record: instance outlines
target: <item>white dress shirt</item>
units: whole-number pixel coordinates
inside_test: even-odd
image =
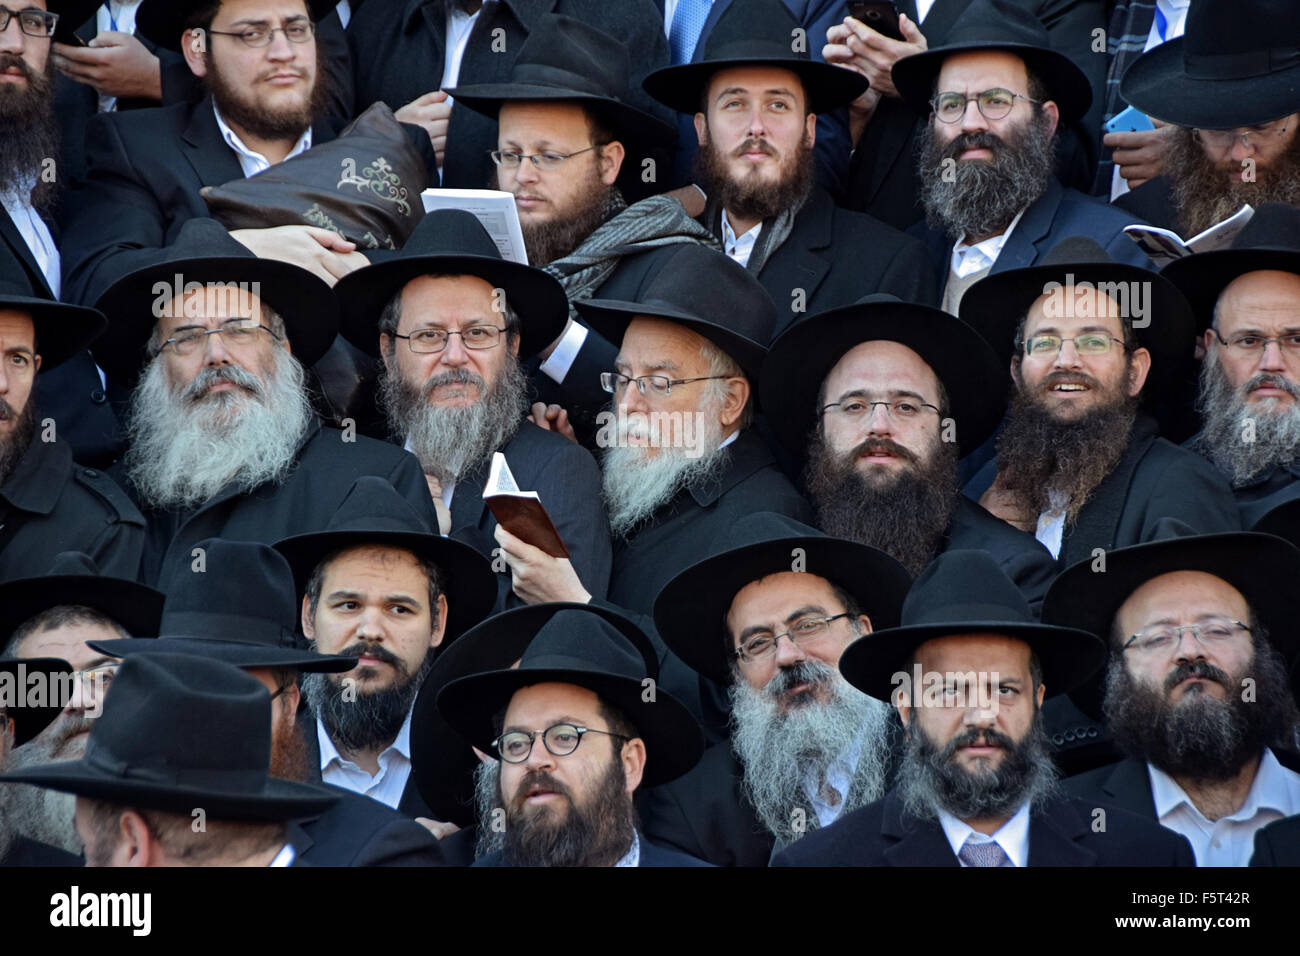
[[[412,715],[409,711],[393,744],[378,755],[379,771],[374,777],[354,763],[342,757],[318,718],[317,725],[322,781],[370,797],[396,810],[400,802],[411,771],[410,748],[410,734]]]
[[[918,19],[916,22],[919,24],[923,23],[931,8],[933,7],[935,0],[916,0],[916,6]]]
[[[1300,775],[1282,766],[1270,750],[1265,750],[1245,801],[1238,811],[1214,821],[1208,820],[1194,805],[1180,785],[1171,777],[1152,765],[1148,766],[1157,818],[1161,825],[1186,837],[1192,846],[1198,866],[1247,866],[1252,856],[1255,832],[1269,823],[1300,813]]]
[[[738,237],[734,232],[729,221],[728,215],[724,211],[722,217],[723,244],[726,255],[742,266],[746,268],[762,228],[762,221]]]
[[[276,856],[267,866],[275,868],[287,867],[291,866],[296,857],[296,852],[291,843],[286,843],[280,850]]]
[[[616,867],[638,867],[640,858],[639,845],[639,836],[634,830],[634,837],[631,845],[628,851],[613,865]]]
[[[351,7],[350,0],[339,0],[335,8],[337,12],[342,25],[346,29],[350,21],[351,15]]]
[[[811,803],[818,820],[819,826],[823,828],[830,826],[843,812],[859,759],[861,747],[861,740],[855,742],[826,767],[824,774],[825,781],[839,793],[840,799],[837,804],[832,805],[823,800],[819,786],[820,776],[814,768],[810,768],[803,782],[803,788]]]
[[[938,811],[939,822],[954,854],[958,854],[968,841],[974,844],[996,842],[1015,867],[1028,866],[1030,814],[1027,802],[1000,828],[990,836],[974,830],[963,821],[942,809]],[[959,860],[959,866],[967,865]]]
[[[97,33],[116,32],[134,35],[137,10],[142,0],[110,0],[100,6],[96,14]],[[118,97],[101,94],[98,97],[98,110],[102,112],[115,111]]]
[[[1014,218],[1001,235],[988,238],[972,245],[968,245],[963,237],[954,244],[950,265],[951,273],[957,277],[962,278],[990,267],[995,263],[1002,249],[1023,215],[1023,208]]]
[[[1036,539],[1047,548],[1055,559],[1059,559],[1066,519],[1067,501],[1063,495],[1058,492],[1049,492],[1049,510],[1039,515],[1035,534]]]
[[[558,383],[562,383],[569,371],[587,337],[588,329],[579,323],[570,321],[567,326],[560,341],[548,357],[539,365],[539,370]]]
[[[36,183],[34,177],[29,183],[21,184],[14,190],[0,194],[0,203],[8,214],[34,258],[55,298],[59,297],[61,289],[61,260],[59,251],[47,226],[31,203],[30,194]]]
[[[214,103],[213,108],[215,118],[224,141],[235,153],[245,177],[250,177],[269,168],[273,164],[262,154],[251,150],[227,124]],[[284,159],[290,159],[304,152],[312,147],[312,131],[309,125]]]

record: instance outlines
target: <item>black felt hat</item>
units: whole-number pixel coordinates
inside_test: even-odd
[[[88,607],[105,615],[133,635],[149,637],[157,634],[164,601],[164,593],[132,580],[102,575],[93,559],[81,552],[68,551],[58,554],[47,573],[38,577],[11,579],[0,584],[0,645],[23,622],[51,608],[63,605]]]
[[[1034,617],[1022,592],[986,551],[956,550],[942,553],[915,581],[903,604],[900,626],[866,635],[849,646],[841,656],[840,669],[847,681],[871,696],[888,702],[899,685],[899,674],[906,674],[906,664],[918,646],[932,639],[967,634],[994,634],[1025,641],[1040,660],[1047,697],[1068,692],[1098,670],[1106,660],[1106,647],[1100,638],[1086,630],[1039,623]]]
[[[701,58],[694,62],[661,68],[648,75],[642,84],[645,90],[658,101],[681,113],[694,114],[701,111],[702,98],[713,75],[720,70],[736,67],[756,66],[786,69],[797,74],[804,86],[809,112],[822,113],[843,107],[863,93],[869,85],[865,77],[854,71],[813,60],[808,52],[808,43],[818,43],[817,38],[806,36],[798,20],[781,0],[746,0],[728,5],[706,38]]]
[[[131,658],[120,666],[100,717],[93,722],[83,759],[27,768],[0,777],[2,783],[26,783],[119,804],[189,815],[199,807],[213,820],[280,821],[318,813],[336,802],[339,796],[322,787],[277,779],[269,775],[272,719],[270,695],[260,681],[218,661],[183,654],[150,654]]]
[[[173,51],[181,51],[186,21],[197,9],[207,5],[207,0],[143,0],[136,14],[136,32],[158,45]],[[313,22],[320,22],[337,4],[337,0],[304,0],[308,15]]]
[[[40,372],[48,372],[94,342],[107,328],[108,322],[103,313],[95,309],[65,304],[58,301],[37,296],[25,275],[17,268],[0,277],[0,309],[14,310],[29,315],[33,324],[36,352],[41,358]]]
[[[13,660],[0,660],[0,720],[6,717],[14,721],[15,733],[13,746],[20,746],[38,735],[57,718],[64,706],[63,689],[70,691],[74,673],[68,662],[57,658],[28,658]]]

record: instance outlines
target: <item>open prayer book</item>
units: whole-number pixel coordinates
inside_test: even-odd
[[[481,189],[430,188],[423,191],[421,197],[426,214],[441,209],[460,209],[473,214],[488,232],[505,260],[525,265],[528,263],[517,210],[513,194],[504,191]]]
[[[1254,214],[1253,206],[1245,204],[1230,217],[1214,225],[1190,239],[1185,240],[1173,231],[1149,225],[1137,224],[1127,226],[1123,229],[1159,267],[1188,255],[1228,248],[1236,236]]]
[[[535,492],[519,490],[503,454],[497,451],[493,456],[488,479],[483,494],[483,499],[501,526],[520,539],[554,557],[567,559],[570,555],[554,525]]]

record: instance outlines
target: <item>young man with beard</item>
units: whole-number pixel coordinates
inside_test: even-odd
[[[1059,796],[1040,709],[1046,695],[1064,692],[1102,666],[1106,649],[1094,635],[1080,630],[1036,623],[1021,593],[988,555],[973,550],[943,554],[916,580],[903,603],[900,626],[875,632],[851,644],[840,658],[840,670],[849,683],[871,696],[892,702],[905,728],[906,743],[896,785],[884,798],[803,839],[774,857],[777,866],[1191,866],[1194,860],[1186,841],[1131,813],[1108,808],[1104,828],[1095,827],[1094,803]]]
[[[1150,222],[1190,238],[1237,212],[1244,203],[1257,207],[1264,202],[1300,203],[1300,117],[1294,92],[1300,79],[1300,23],[1284,0],[1247,0],[1234,4],[1195,3],[1187,10],[1184,34],[1140,56],[1123,77],[1120,94],[1137,109],[1172,126],[1163,139],[1163,172],[1116,200],[1115,205]],[[1254,63],[1263,46],[1279,52]]]
[[[164,260],[126,276],[107,291],[99,304],[112,319],[111,331],[97,344],[96,357],[112,380],[133,388],[128,416],[129,450],[113,470],[146,513],[148,532],[140,578],[149,583],[160,579],[172,564],[190,565],[198,540],[213,536],[265,543],[323,528],[360,475],[376,475],[392,483],[431,527],[437,520],[417,459],[386,443],[322,426],[304,387],[305,370],[326,353],[338,330],[337,306],[328,286],[305,271],[272,259],[221,256],[220,236],[200,257]],[[209,237],[221,227],[209,222]]]
[[[657,632],[681,659],[728,692],[731,706],[731,739],[708,748],[698,765],[675,782],[649,790],[641,810],[648,837],[719,866],[766,866],[772,853],[883,795],[889,784],[897,742],[888,707],[845,683],[837,668],[840,654],[854,639],[877,628],[894,626],[911,577],[897,562],[879,550],[829,537],[781,515],[761,514],[741,519],[719,543],[715,555],[679,573],[662,591],[653,605]]]
[[[999,16],[990,22],[985,5],[972,5],[950,32],[945,45],[898,60],[892,70],[893,81],[903,99],[928,119],[917,160],[927,224],[908,230],[923,239],[944,280],[943,309],[956,314],[965,291],[981,277],[1035,264],[1062,240],[1072,236],[1090,236],[1119,261],[1149,268],[1151,263],[1122,230],[1134,218],[1059,183],[1052,172],[1058,127],[1085,114],[1092,99],[1087,76],[1064,55],[1049,48],[1047,32],[1030,11],[1009,3],[999,3]]]
[[[1191,303],[1204,346],[1198,403],[1203,429],[1186,444],[1218,467],[1231,483],[1244,528],[1251,528],[1269,511],[1300,496],[1300,334],[1300,321],[1295,320],[1295,304],[1300,295],[1300,208],[1270,202],[1259,207],[1254,217],[1234,240],[1231,249],[1194,255],[1169,265],[1161,275],[1179,287]]]
[[[304,648],[298,635],[294,576],[284,557],[265,545],[212,539],[201,543],[208,559],[204,571],[182,568],[167,584],[167,597],[155,638],[94,641],[94,650],[121,659],[154,654],[184,654],[222,662],[244,671],[265,686],[272,700],[270,774],[280,779],[318,785],[323,783],[311,760],[311,751],[298,722],[300,677],[354,671],[356,656],[347,654],[326,656]],[[443,859],[429,833],[408,817],[349,789],[327,785],[338,801],[320,813],[291,823],[288,837],[302,862],[320,866],[388,866],[441,865]],[[297,638],[297,647],[286,636]]]
[[[536,492],[570,554],[563,562],[591,594],[605,595],[611,561],[608,528],[601,502],[598,470],[591,454],[574,443],[525,419],[527,382],[520,362],[552,342],[566,320],[568,306],[561,284],[541,270],[503,260],[491,237],[471,213],[443,210],[425,217],[397,256],[360,270],[336,288],[345,318],[343,334],[360,349],[383,360],[379,397],[391,434],[418,458],[448,527],[444,528],[496,558],[498,521],[482,498],[494,453],[502,453],[519,489]],[[503,603],[513,587],[517,600],[538,601],[526,582],[502,580]]]
[[[633,796],[641,786],[655,786],[679,777],[699,761],[702,745],[699,727],[685,707],[660,687],[647,696],[647,662],[641,650],[647,639],[627,636],[631,621],[616,627],[605,615],[570,607],[553,614],[529,614],[528,643],[516,667],[473,673],[449,682],[437,696],[437,710],[454,729],[483,752],[498,754],[496,801],[504,821],[503,847],[474,862],[476,866],[700,866],[700,860],[654,845],[638,832]],[[525,619],[512,611],[475,629],[474,642],[518,641],[504,636],[503,628],[527,627]]]
[[[1298,611],[1294,582],[1300,572],[1300,550],[1271,535],[1241,533],[1188,537],[1109,552],[1105,574],[1094,573],[1086,561],[1063,572],[1044,603],[1043,620],[1087,629],[1106,640],[1110,649],[1103,708],[1109,730],[1129,758],[1067,781],[1064,788],[1075,796],[1137,812],[1188,838],[1200,866],[1245,866],[1251,857],[1255,833],[1267,824],[1300,811],[1300,755],[1296,751],[1300,719],[1288,682],[1288,666],[1294,663],[1298,647],[1294,624]]]
[[[1156,418],[1140,407],[1144,394],[1166,405],[1150,411],[1177,412],[1194,342],[1193,319],[1186,301],[1169,281],[1146,270],[1112,261],[1097,244],[1084,237],[1064,241],[1038,266],[995,274],[974,285],[963,301],[961,316],[1008,358],[1015,391],[1004,427],[997,439],[997,455],[964,489],[995,515],[1038,538],[1063,568],[1097,552],[1181,534],[1239,530],[1240,523],[1231,491],[1221,474],[1201,457],[1160,437]]]
[[[699,148],[695,156],[695,177],[711,198],[701,218],[730,257],[756,275],[782,313],[776,333],[805,313],[821,311],[878,291],[932,304],[938,300],[935,278],[921,243],[864,214],[837,209],[829,193],[814,185],[814,145],[818,116],[843,107],[867,88],[864,77],[790,51],[799,22],[780,0],[732,4],[722,13],[693,62],[656,71],[645,79],[646,90],[676,111],[693,115]]]
[[[997,356],[980,335],[949,313],[877,294],[846,307],[811,316],[793,326],[773,343],[762,369],[762,404],[776,433],[797,460],[808,459],[805,479],[822,532],[885,551],[917,575],[939,554],[952,549],[982,549],[991,554],[1036,607],[1057,570],[1048,552],[1028,535],[1007,525],[958,492],[958,456],[977,448],[994,430],[1005,409],[1005,398],[989,385],[1000,374]]]

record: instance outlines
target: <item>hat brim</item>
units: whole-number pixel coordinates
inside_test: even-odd
[[[829,580],[852,597],[876,629],[896,627],[911,577],[901,564],[882,551],[850,541],[820,535],[780,538],[736,548],[696,563],[669,580],[652,605],[655,627],[664,643],[690,667],[725,689],[731,682],[734,656],[727,651],[723,623],[737,592],[762,577],[791,570],[792,554],[803,554],[802,571]]]
[[[1048,99],[1057,104],[1063,125],[1083,119],[1092,102],[1092,89],[1086,74],[1067,57],[1053,50],[1026,44],[988,41],[940,47],[899,59],[891,69],[891,76],[901,98],[923,117],[932,113],[930,101],[934,93],[934,85],[946,58],[963,53],[997,51],[1014,54],[1024,60],[1028,67],[1036,73],[1049,90]]]
[[[56,702],[48,706],[9,706],[3,714],[14,721],[15,731],[13,746],[17,747],[36,737],[58,717],[63,708]],[[47,695],[55,690],[55,675],[63,679],[69,678],[74,672],[68,661],[56,658],[26,658],[14,660],[0,661],[0,671],[14,674],[15,690],[21,693],[27,690],[17,678],[20,667],[26,677],[36,672],[45,675]]]
[[[1272,247],[1226,249],[1190,255],[1175,260],[1164,267],[1160,274],[1164,279],[1178,288],[1189,303],[1196,331],[1201,334],[1211,326],[1216,303],[1223,290],[1237,278],[1248,273],[1260,271],[1281,271],[1300,275],[1300,250]]]
[[[141,4],[136,15],[136,32],[156,44],[174,52],[181,52],[185,20],[190,12],[200,4],[189,0],[149,0]],[[305,0],[308,11],[313,22],[318,23],[336,6],[338,0]]]
[[[661,68],[648,74],[641,85],[651,97],[678,112],[693,115],[701,112],[702,99],[713,75],[722,70],[749,67],[767,67],[788,70],[798,75],[804,87],[809,111],[818,114],[829,112],[847,105],[868,89],[869,84],[866,78],[855,71],[814,60],[790,57],[756,57],[709,60]]]
[[[24,622],[48,609],[62,605],[76,605],[90,608],[105,615],[132,635],[151,635],[157,633],[165,597],[162,592],[134,581],[97,575],[68,575],[56,574],[35,578],[13,579],[0,585],[0,636],[6,637]]]
[[[108,327],[108,320],[102,312],[96,309],[66,304],[55,300],[25,296],[0,296],[0,309],[9,309],[29,314],[33,323],[37,353],[41,359],[40,371],[47,372],[58,366],[99,339]]]
[[[164,636],[155,638],[133,638],[88,642],[89,646],[100,653],[117,658],[125,658],[138,653],[166,653],[185,654],[219,661],[244,670],[267,668],[285,668],[304,672],[337,673],[350,670],[357,665],[358,659],[353,657],[317,654],[309,651],[195,637],[179,637]]]
[[[591,109],[619,140],[627,140],[648,145],[670,145],[678,138],[676,129],[653,115],[610,97],[560,88],[531,84],[498,83],[468,85],[447,90],[448,96],[476,112],[496,120],[503,104],[510,101],[550,102],[554,101],[577,102]]]
[[[340,280],[334,290],[342,314],[341,333],[350,343],[372,357],[381,357],[378,324],[383,307],[409,282],[424,275],[438,274],[475,276],[504,291],[507,304],[518,314],[520,321],[520,359],[536,355],[559,337],[568,319],[568,301],[562,285],[550,275],[536,268],[487,256],[467,255],[441,255],[403,256],[399,254],[359,269]]]
[[[1262,124],[1294,113],[1300,98],[1300,65],[1266,74],[1239,78],[1208,78],[1189,75],[1184,68],[1185,37],[1175,37],[1145,52],[1133,62],[1120,80],[1120,97],[1141,111],[1168,124],[1203,129],[1231,129]]]
[[[277,542],[274,546],[287,561],[292,569],[297,595],[305,594],[312,573],[321,561],[334,552],[351,547],[382,546],[406,550],[435,564],[445,575],[444,593],[448,604],[448,616],[442,648],[484,619],[492,610],[498,594],[497,577],[486,558],[472,547],[454,539],[421,532],[325,531],[294,536]]]
[[[115,282],[100,297],[95,306],[111,318],[108,330],[94,343],[93,354],[108,376],[122,384],[133,387],[149,358],[145,348],[158,320],[155,308],[178,284],[256,283],[258,297],[282,317],[291,353],[303,367],[309,368],[326,354],[339,330],[338,308],[329,286],[305,270],[277,260],[251,257],[208,257],[174,260],[140,269]],[[155,287],[165,287],[161,296]]]
[[[775,432],[790,452],[801,458],[807,453],[809,437],[818,420],[817,397],[828,374],[849,350],[868,341],[893,341],[912,349],[928,364],[947,393],[961,455],[979,447],[995,431],[1004,415],[1011,385],[1008,360],[1000,358],[979,333],[964,322],[938,309],[892,299],[867,301],[815,314],[791,326],[773,342],[762,367],[762,404]]]

